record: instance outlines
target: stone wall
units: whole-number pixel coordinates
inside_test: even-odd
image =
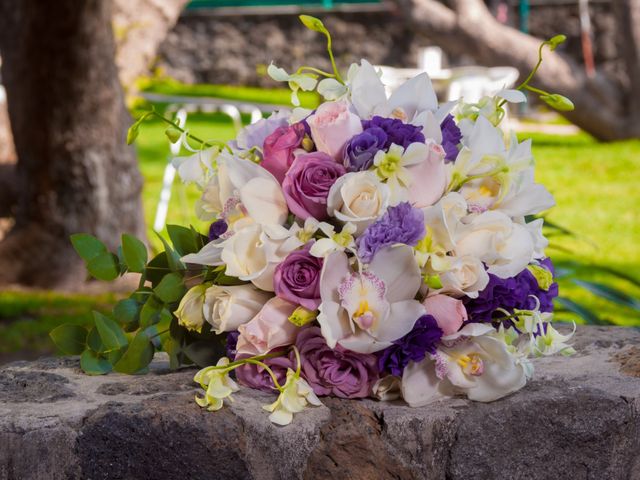
[[[199,14],[190,12],[182,16],[161,47],[159,65],[171,76],[188,83],[206,83],[274,86],[273,82],[265,76],[265,68],[271,61],[289,70],[304,64],[330,69],[321,35],[307,30],[300,24],[296,15],[228,15],[216,17],[215,10]],[[319,14],[334,36],[334,47],[339,63],[344,66],[365,57],[373,63],[405,67],[416,66],[419,48],[431,44],[426,33],[412,32],[392,9],[384,12]],[[575,5],[538,6],[533,8],[530,17],[531,34],[547,38],[559,33],[567,33],[569,40],[564,49],[580,63],[582,59],[577,1]],[[595,53],[597,66],[618,74],[621,69],[617,55],[617,44],[615,20],[609,3],[598,2],[591,5],[593,27],[595,32]],[[471,59],[453,58],[452,64],[473,64]],[[515,10],[511,12],[510,22],[517,22],[517,14]]]
[[[402,480],[460,480],[476,479],[545,480],[563,478],[574,480],[640,480],[640,331],[628,328],[580,327],[573,342],[578,353],[571,358],[551,357],[535,361],[536,377],[518,393],[489,404],[474,403],[461,398],[445,399],[421,408],[410,408],[398,402],[350,401],[323,398],[324,405],[298,413],[289,427],[275,427],[260,406],[272,402],[275,396],[245,389],[234,394],[236,402],[215,413],[199,408],[194,401],[193,368],[170,373],[165,360],[157,356],[148,375],[130,376],[115,374],[94,377],[81,374],[77,359],[46,359],[33,362],[16,362],[0,368],[0,480],[142,479],[147,480],[293,480],[297,479]]]

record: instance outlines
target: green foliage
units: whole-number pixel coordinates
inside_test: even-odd
[[[158,285],[154,289],[155,294],[162,302],[167,303],[179,302],[186,290],[181,276],[176,273],[171,273],[164,276]]]
[[[122,250],[125,263],[130,272],[142,273],[144,271],[147,260],[147,249],[143,242],[136,238],[125,233],[122,237]]]
[[[107,352],[117,350],[127,346],[128,342],[124,332],[120,326],[116,322],[104,315],[98,312],[94,312],[94,322],[102,344],[105,348],[104,352]]]
[[[69,355],[78,355],[82,353],[85,347],[88,333],[87,329],[81,326],[69,324],[65,324],[57,327],[50,332],[50,337],[62,353]]]
[[[147,367],[153,358],[154,352],[154,348],[148,336],[144,331],[140,331],[135,336],[124,353],[117,362],[113,365],[113,369],[118,372],[128,374],[133,374],[141,372]]]

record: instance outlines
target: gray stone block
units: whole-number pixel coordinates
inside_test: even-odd
[[[640,479],[640,330],[584,326],[577,331],[574,344],[579,353],[568,359],[554,357],[536,360],[536,378],[520,392],[490,404],[473,403],[461,398],[443,400],[415,410],[399,402],[353,401],[323,398],[325,406],[305,410],[287,427],[272,426],[260,405],[272,402],[273,396],[244,388],[236,394],[233,405],[213,414],[198,407],[192,399],[197,389],[192,382],[193,368],[169,373],[165,359],[158,355],[148,376],[109,375],[100,377],[85,376],[79,369],[77,360],[45,359],[33,362],[17,362],[0,368],[0,479],[141,479],[146,480],[229,479],[449,479]]]

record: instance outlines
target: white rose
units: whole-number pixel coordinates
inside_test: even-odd
[[[271,296],[267,293],[258,290],[254,287],[250,285],[228,286],[223,286],[213,285],[206,290],[203,310],[205,320],[212,325],[216,334],[230,331],[237,330],[239,326],[248,322],[258,313]]]
[[[457,235],[455,253],[458,256],[472,255],[486,264],[489,272],[503,278],[513,277],[523,270],[533,258],[535,245],[531,235],[525,227],[512,221],[509,217],[499,211],[488,211],[471,218],[469,222],[461,228]]]
[[[203,307],[205,299],[205,294],[208,284],[201,284],[193,287],[187,292],[181,300],[177,309],[174,314],[178,320],[178,324],[190,330],[199,332],[201,331],[205,321],[203,313]]]
[[[351,172],[339,178],[330,189],[327,202],[327,209],[329,214],[344,222],[352,222],[356,227],[356,234],[360,233],[371,223],[386,211],[389,204],[390,191],[387,185],[382,183],[374,172],[364,171],[362,172]]]
[[[440,280],[443,285],[441,289],[433,293],[446,293],[458,297],[466,295],[471,298],[477,298],[478,292],[484,289],[487,285],[489,281],[489,277],[482,262],[478,258],[468,255],[460,257],[446,257],[449,264],[447,270],[440,274]]]

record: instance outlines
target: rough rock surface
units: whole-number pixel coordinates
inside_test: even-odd
[[[579,353],[570,359],[550,358],[536,361],[536,378],[520,392],[491,404],[478,404],[459,398],[440,401],[416,410],[397,403],[324,399],[325,406],[307,410],[297,415],[292,425],[283,428],[272,426],[260,406],[272,401],[273,396],[244,389],[236,394],[236,403],[216,413],[206,412],[194,403],[193,369],[170,373],[161,357],[155,360],[151,374],[144,376],[109,375],[95,378],[81,374],[76,359],[48,359],[10,364],[0,369],[0,479],[195,479],[444,479],[640,479],[640,379],[629,366],[637,362],[640,331],[631,329],[592,327],[579,329],[574,344]]]

